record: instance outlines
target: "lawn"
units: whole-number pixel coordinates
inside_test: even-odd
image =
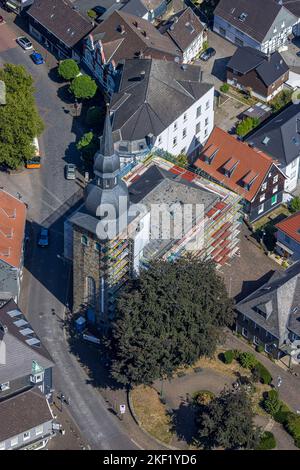
[[[135,413],[137,416],[142,428],[149,432],[153,436],[159,440],[169,445],[172,439],[171,424],[171,419],[168,415],[165,407],[161,402],[158,393],[152,387],[140,385],[131,391],[131,398]]]

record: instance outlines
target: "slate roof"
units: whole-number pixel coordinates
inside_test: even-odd
[[[142,0],[130,0],[122,7],[122,11],[136,16],[138,17],[142,17],[147,14],[149,10],[144,4]]]
[[[267,87],[276,81],[289,70],[287,65],[281,55],[277,52],[275,52],[269,57],[261,52],[250,47],[239,47],[231,58],[227,66],[227,68],[233,69],[245,75],[254,69]]]
[[[300,18],[300,0],[282,0],[283,6],[285,7],[293,14],[298,18]]]
[[[215,127],[194,165],[202,170],[233,191],[241,195],[245,199],[251,202],[259,190],[270,169],[273,164],[273,160],[262,152],[259,152],[246,144],[238,140],[220,128]],[[224,176],[223,167],[234,159],[237,163],[235,169],[230,177]],[[247,178],[248,183],[254,182],[247,191],[243,186],[243,181]],[[205,161],[206,156],[211,156],[215,154],[210,164]]]
[[[261,43],[263,42],[281,10],[284,7],[274,0],[220,0],[214,12],[215,15],[223,18],[239,30]],[[244,22],[239,19],[239,18],[242,13],[248,14]],[[287,16],[291,16],[290,12],[286,10]]]
[[[47,422],[52,421],[53,417],[46,398],[36,386],[35,388],[25,391],[13,397],[7,399],[0,403],[0,442],[2,442],[34,428]]]
[[[116,65],[121,60],[132,58],[137,58],[141,54],[145,57],[155,57],[170,60],[174,60],[177,56],[180,60],[181,53],[170,39],[170,38],[163,35],[148,21],[133,15],[119,11],[114,11],[110,16],[93,30],[92,35],[94,41],[101,40],[104,47],[106,61],[114,61]],[[105,49],[108,42],[110,44],[109,52]],[[113,49],[113,43],[115,43],[115,48]]]
[[[169,62],[152,59],[141,59],[139,60],[126,60],[124,65],[120,84],[118,92],[113,95],[111,103],[111,110],[113,114],[113,132],[115,141],[123,140],[132,141],[143,139],[150,133],[157,136],[214,86],[201,82],[201,70],[199,66],[187,65],[183,68],[174,62]]]
[[[284,166],[286,166],[298,157],[300,153],[300,104],[292,104],[275,116],[267,121],[250,135],[246,140],[257,148],[261,150],[279,162]]]
[[[69,47],[73,47],[94,28],[93,27],[92,23],[85,18],[78,12],[72,9],[72,3],[68,0],[35,0],[33,4],[27,12],[28,15],[37,21],[56,37]]]
[[[296,242],[300,243],[300,211],[284,219],[280,222],[275,225],[276,228],[290,237],[293,238]]]
[[[189,6],[188,8],[184,9],[170,17],[167,21],[164,22],[158,27],[162,34],[166,34],[172,39],[179,49],[183,52],[190,47],[193,42],[197,38],[201,35],[204,29],[200,20],[195,14]]]
[[[5,340],[6,352],[6,364],[0,364],[0,383],[13,380],[30,374],[32,367],[32,361],[36,361],[41,366],[46,369],[55,366],[50,355],[37,336],[28,321],[13,300],[11,300],[0,308],[0,324],[7,327],[7,332],[0,331],[0,339]],[[30,345],[26,342],[31,338],[34,338],[40,341],[35,345]],[[31,334],[24,335],[20,331],[27,328],[33,331]],[[19,314],[11,317],[8,312],[15,310],[19,311]],[[24,326],[18,327],[16,321],[24,319]]]
[[[300,261],[285,271],[279,271],[275,272],[268,282],[236,305],[236,310],[243,314],[247,317],[279,339],[281,344],[287,336],[287,327],[300,336]],[[272,311],[268,319],[267,319],[253,308],[258,307],[264,309],[266,306]]]

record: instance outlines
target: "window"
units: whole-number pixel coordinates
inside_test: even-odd
[[[225,38],[226,34],[226,30],[224,29],[225,28],[219,27],[219,31],[220,35],[224,36]]]
[[[9,390],[10,386],[10,384],[11,383],[7,382],[0,385],[0,391],[2,391]]]
[[[201,107],[200,105],[197,109],[196,116],[197,118],[201,116]]]
[[[85,246],[88,246],[88,237],[86,235],[82,235],[81,238],[81,244]]]
[[[278,190],[278,185],[276,185],[273,189],[273,194],[277,192]]]
[[[259,340],[257,336],[254,336],[253,341],[253,342],[255,345],[259,345]]]
[[[295,160],[291,163],[291,167],[294,168],[297,164],[297,159]]]
[[[39,374],[31,375],[30,377],[30,381],[33,383],[38,383],[42,381],[43,381],[44,375],[45,374],[41,373]]]
[[[95,250],[99,252],[101,251],[101,246],[99,242],[95,242]]]
[[[35,429],[35,434],[38,435],[42,434],[43,432],[43,425],[39,425],[41,426],[37,426]]]
[[[285,26],[285,22],[283,21],[281,25],[281,28],[284,28]]]
[[[200,132],[200,122],[196,124],[196,129],[195,133],[197,136]]]
[[[278,181],[278,175],[275,175],[273,178],[273,184],[277,183]]]
[[[175,130],[177,130],[177,122],[175,122],[173,128]]]
[[[210,105],[209,101],[207,101],[206,104],[206,110],[209,109]]]
[[[284,239],[285,243],[289,244],[290,242],[290,237],[285,234],[284,237]]]
[[[15,438],[11,439],[11,447],[16,446],[18,443],[18,437],[13,437]]]
[[[271,353],[273,348],[271,344],[265,344],[265,352],[270,353]]]
[[[187,131],[185,127],[183,130],[182,137],[185,138],[187,134]]]
[[[264,201],[265,199],[265,194],[264,194],[260,196],[260,202]]]
[[[185,147],[181,150],[181,154],[185,154],[186,152],[186,147]]]
[[[205,126],[208,126],[208,118],[206,118],[205,121]]]
[[[173,140],[173,146],[174,148],[177,144],[177,137],[174,137]]]
[[[267,188],[267,183],[266,182],[262,184],[261,191],[265,191]]]
[[[208,133],[208,131],[206,127],[204,134],[204,137],[207,137]]]
[[[23,439],[24,441],[29,439],[30,437],[30,431],[26,431],[28,432],[23,433]]]
[[[258,214],[262,213],[264,209],[264,204],[261,204],[258,208]]]
[[[162,138],[160,135],[158,138],[158,144],[160,145],[162,142]]]
[[[248,336],[248,330],[246,328],[242,328],[242,335],[247,338]]]
[[[183,121],[186,122],[187,120],[187,116],[186,112],[183,116]]]
[[[272,195],[271,204],[272,205],[273,205],[277,203],[277,195],[276,193],[273,197]]]
[[[5,444],[5,442],[1,442],[3,443],[0,443],[0,450],[5,450],[6,449]]]

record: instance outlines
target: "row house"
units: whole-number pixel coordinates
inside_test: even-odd
[[[284,219],[275,225],[277,232],[275,233],[276,239],[276,245],[275,249],[281,256],[287,260],[292,263],[300,260],[300,211]]]

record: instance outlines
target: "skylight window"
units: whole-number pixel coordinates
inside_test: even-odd
[[[271,139],[267,136],[263,139],[262,143],[265,145],[267,145],[270,140]]]

